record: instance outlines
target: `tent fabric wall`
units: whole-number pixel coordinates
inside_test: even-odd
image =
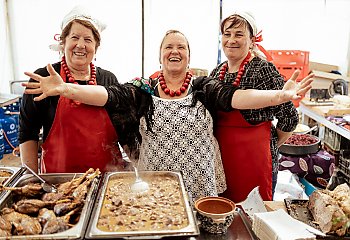
[[[7,1],[5,0],[0,0],[0,9],[2,10],[0,13],[0,92],[7,93],[11,92],[10,91],[10,87],[9,82],[13,81],[14,79],[14,75],[12,65],[13,67],[12,61],[11,48],[9,31],[8,30],[8,22],[7,7],[6,5]]]
[[[104,21],[108,26],[102,34],[102,42],[96,56],[96,65],[114,72],[121,82],[125,82],[136,76],[141,76],[143,68],[145,77],[159,69],[159,45],[166,30],[175,29],[182,31],[189,39],[191,50],[191,58],[190,67],[211,70],[215,67],[218,55],[220,0],[140,0],[62,0],[58,1],[36,0],[0,0],[0,49],[4,49],[0,53],[0,80],[1,92],[9,92],[9,82],[15,79],[19,80],[28,79],[22,72],[31,71],[59,60],[58,54],[47,47],[54,42],[53,35],[60,32],[60,24],[63,17],[74,5],[81,4],[90,8],[92,12]],[[342,73],[346,74],[350,62],[349,57],[350,16],[348,12],[350,8],[350,1],[344,0],[222,0],[223,18],[237,9],[252,11],[263,31],[264,40],[261,44],[267,49],[290,49],[310,51],[310,61],[321,62],[339,66]],[[142,59],[142,3],[144,3],[144,63]],[[221,54],[223,61],[225,55]]]

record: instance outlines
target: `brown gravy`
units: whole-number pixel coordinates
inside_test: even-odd
[[[186,227],[189,223],[178,179],[176,177],[167,175],[142,176],[143,180],[149,183],[150,189],[147,193],[137,194],[131,192],[130,185],[135,181],[135,177],[131,173],[130,177],[111,176],[107,184],[107,189],[103,201],[100,214],[96,227],[102,231],[109,232],[145,231],[177,230]]]

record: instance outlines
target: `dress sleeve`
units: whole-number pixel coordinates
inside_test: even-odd
[[[293,131],[296,127],[298,123],[298,113],[292,102],[288,100],[288,102],[275,106],[269,107],[273,113],[274,117],[278,119],[277,128],[285,132],[289,132]],[[276,68],[272,63],[268,62],[264,62],[259,72],[259,79],[257,89],[266,89],[279,90],[283,88],[285,81]]]
[[[53,116],[55,115],[55,111],[59,97],[49,97],[43,100],[39,101],[33,101],[34,97],[38,96],[38,94],[35,95],[31,94],[23,94],[20,105],[19,126],[19,134],[18,139],[20,144],[30,140],[38,141],[41,128],[43,127],[43,140],[45,140],[51,127],[53,120]],[[36,70],[35,73],[43,76],[47,76],[49,75],[45,67]],[[53,64],[54,70],[58,71],[60,64]],[[29,81],[32,82],[36,80],[30,79]]]
[[[238,88],[231,85],[233,84],[227,84],[219,81],[213,78],[207,77],[197,77],[193,82],[193,90],[195,97],[199,100],[210,110],[217,111],[217,110],[224,111],[232,111],[232,98],[234,93]]]

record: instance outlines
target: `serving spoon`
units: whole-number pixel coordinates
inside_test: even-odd
[[[144,181],[140,178],[139,173],[137,167],[135,167],[135,161],[132,161],[128,155],[126,153],[120,144],[118,143],[119,148],[122,154],[122,157],[124,161],[131,164],[134,169],[135,175],[136,176],[135,181],[130,187],[131,191],[135,193],[142,193],[147,192],[150,188],[148,183]]]
[[[29,167],[25,164],[23,162],[23,166],[32,173],[35,177],[39,179],[42,183],[41,185],[44,191],[49,193],[52,192],[57,192],[57,188],[53,185],[47,182],[42,178],[34,171]]]
[[[141,179],[138,172],[138,170],[134,165],[134,169],[136,177],[136,178],[135,182],[131,185],[131,191],[135,193],[143,193],[147,192],[150,189],[149,184]]]

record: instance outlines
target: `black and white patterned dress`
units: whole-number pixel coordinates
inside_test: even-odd
[[[154,124],[152,128],[154,133],[146,131],[146,122],[144,118],[141,118],[140,125],[140,132],[142,136],[142,144],[140,150],[139,169],[150,170],[181,171],[184,181],[185,187],[192,203],[198,198],[204,196],[215,196],[223,192],[226,188],[226,182],[217,141],[213,135],[213,119],[205,107],[198,101],[195,107],[191,107],[193,94],[190,94],[184,98],[171,100],[152,96],[154,105]]]
[[[213,134],[213,115],[217,110],[226,111],[232,111],[232,97],[237,88],[207,77],[193,78],[190,86],[188,95],[180,99],[161,99],[157,90],[158,79],[135,78],[126,84],[106,87],[108,94],[108,99],[106,106],[112,118],[122,145],[133,146],[134,139],[140,139],[137,143],[140,153],[138,164],[139,170],[164,171],[181,171],[186,189],[192,203],[198,198],[204,196],[215,196],[226,190],[226,182],[218,144]]]

